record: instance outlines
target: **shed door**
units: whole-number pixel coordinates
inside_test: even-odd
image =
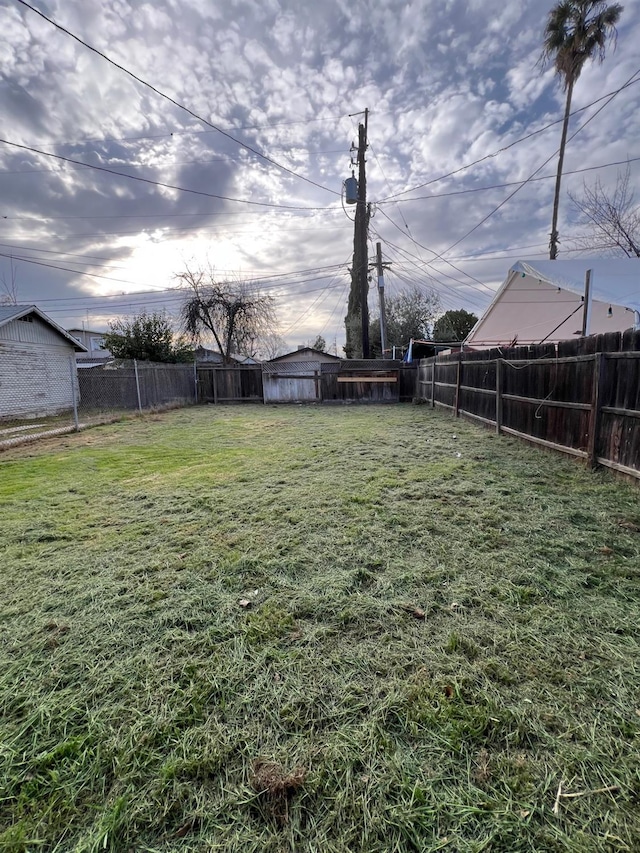
[[[272,364],[263,366],[263,389],[265,402],[316,402],[321,400],[320,385],[320,362],[305,362],[303,363],[287,363],[276,366]]]

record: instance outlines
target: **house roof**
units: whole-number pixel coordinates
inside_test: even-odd
[[[9,305],[7,306],[0,306],[0,327],[26,316],[30,314],[34,314],[72,345],[77,352],[88,352],[87,348],[34,305]]]
[[[289,358],[293,355],[303,354],[304,355],[312,355],[320,356],[337,361],[341,361],[340,357],[309,347],[302,347],[297,349],[276,357],[270,360],[272,362],[276,362],[282,359]]]
[[[591,269],[591,309],[588,326],[591,333],[622,331],[634,325],[634,311],[640,311],[640,259],[624,258],[585,258],[568,260],[520,260],[511,266],[506,278],[488,307],[465,339],[465,346],[500,346],[514,342],[523,343],[553,342],[570,338],[579,333],[584,316],[584,301],[586,272]]]
[[[604,302],[608,301],[640,312],[640,258],[586,258],[567,260],[521,260],[512,266],[510,271],[525,273],[553,285],[580,295],[584,295],[586,271],[592,269],[591,290],[593,298]]]

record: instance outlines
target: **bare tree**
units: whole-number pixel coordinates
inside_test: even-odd
[[[262,360],[269,360],[285,354],[290,348],[286,341],[276,332],[269,332],[259,338],[257,354]]]
[[[275,319],[274,298],[261,292],[255,285],[245,282],[218,281],[212,268],[188,268],[177,276],[186,291],[181,311],[183,327],[193,340],[197,341],[204,335],[210,334],[225,363],[230,363],[232,351],[251,356],[257,355],[261,338],[273,330]]]
[[[440,297],[431,289],[414,284],[394,297],[389,297],[386,302],[387,340],[388,347],[406,347],[411,339],[431,339],[434,321],[441,310]],[[375,318],[370,325],[370,337],[373,357],[379,357],[381,349],[380,320]]]
[[[622,253],[629,257],[640,257],[640,206],[634,204],[634,191],[630,187],[630,168],[628,165],[624,173],[619,171],[615,188],[612,192],[604,188],[598,178],[593,186],[583,183],[583,196],[579,197],[569,192],[569,197],[581,215],[582,222],[589,227],[589,234],[580,240],[585,248],[611,249],[616,254]]]

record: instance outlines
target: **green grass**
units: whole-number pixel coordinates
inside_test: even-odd
[[[640,504],[635,486],[422,407],[250,407],[186,409],[112,425],[5,452],[0,457],[0,850],[7,853],[188,852],[333,853],[579,851],[640,850]]]

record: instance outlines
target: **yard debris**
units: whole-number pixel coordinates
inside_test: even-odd
[[[603,546],[603,547],[598,548],[599,553],[603,554],[608,556],[613,554],[614,550],[611,548],[607,546]]]
[[[489,752],[484,748],[479,751],[475,757],[475,770],[473,777],[476,783],[480,785],[484,785],[492,778],[492,774],[490,764],[491,757]]]
[[[640,526],[634,522],[622,520],[618,520],[618,526],[622,528],[627,529],[633,532],[640,532]]]
[[[560,809],[560,801],[562,794],[562,780],[561,780],[558,787],[554,805],[552,811],[558,818]]]
[[[562,799],[575,799],[587,796],[595,795],[603,793],[611,793],[621,790],[619,785],[606,786],[600,788],[570,793],[563,792],[562,781],[559,784],[553,809],[553,813],[557,816],[559,816],[560,808],[560,803]]]
[[[415,618],[420,620],[424,620],[426,616],[425,611],[421,608],[412,604],[406,603],[400,603],[400,608],[407,612]]]
[[[250,599],[246,598],[241,598],[238,603],[241,607],[246,609],[250,607],[252,603]]]
[[[55,622],[46,623],[43,629],[45,631],[50,635],[47,637],[46,644],[47,648],[55,648],[59,645],[62,638],[72,629],[67,625],[60,625]]]
[[[194,831],[198,826],[200,820],[196,817],[192,817],[185,822],[182,826],[173,833],[173,838],[183,838],[190,832]]]
[[[294,795],[302,786],[305,780],[307,771],[299,765],[287,774],[279,763],[259,759],[254,762],[250,777],[250,783],[255,792],[263,797],[269,813],[281,827],[288,822],[288,803]]]

